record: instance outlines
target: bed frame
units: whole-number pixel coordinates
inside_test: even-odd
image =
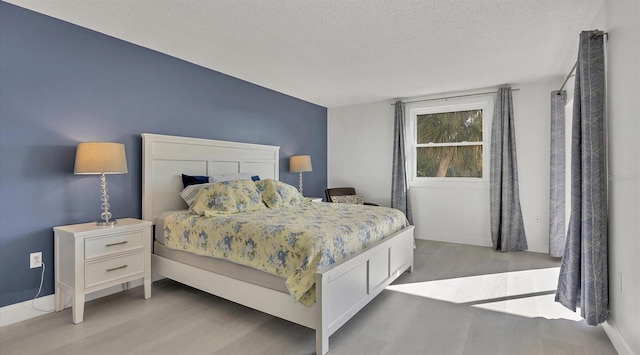
[[[315,330],[316,334],[316,354],[328,353],[329,337],[405,271],[412,271],[413,263],[414,227],[410,226],[370,247],[361,253],[340,263],[318,271],[316,275],[316,303],[311,306],[305,306],[295,300],[288,294],[241,281],[171,260],[158,255],[152,255],[152,273],[171,279],[209,293]],[[256,173],[262,178],[279,179],[279,147],[262,145],[143,133],[142,202],[142,218],[153,222],[162,212],[187,208],[177,193],[182,189],[181,174],[202,175],[243,172]]]

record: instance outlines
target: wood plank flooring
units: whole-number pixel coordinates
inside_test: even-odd
[[[612,354],[616,353],[601,327],[592,327],[563,315],[554,302],[547,281],[539,279],[558,266],[558,261],[543,254],[523,252],[501,253],[487,248],[417,240],[414,273],[402,275],[394,284],[395,290],[386,290],[330,338],[330,354]],[[313,354],[315,347],[315,334],[313,330],[264,314],[168,280],[154,282],[151,299],[145,301],[140,287],[86,303],[84,322],[75,326],[71,321],[71,308],[0,328],[0,354],[218,354]]]

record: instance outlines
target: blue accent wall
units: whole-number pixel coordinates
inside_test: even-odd
[[[311,154],[314,172],[304,174],[305,195],[322,197],[326,184],[327,109],[322,107],[126,42],[0,1],[0,307],[32,299],[38,290],[41,269],[29,269],[29,252],[42,251],[47,266],[42,295],[53,294],[53,226],[88,222],[99,218],[100,208],[99,176],[73,175],[76,144],[83,141],[109,141],[125,143],[129,171],[128,175],[110,175],[108,179],[111,210],[116,218],[141,216],[141,136],[143,132],[245,142],[280,146],[280,179],[297,187],[297,174],[288,172],[288,156],[300,154]]]

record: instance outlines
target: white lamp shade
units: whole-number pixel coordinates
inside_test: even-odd
[[[75,161],[74,174],[128,174],[124,144],[119,143],[101,142],[86,142],[78,144],[77,148]]]
[[[290,156],[290,166],[289,172],[312,172],[312,166],[311,159],[309,155],[301,155],[299,156]]]

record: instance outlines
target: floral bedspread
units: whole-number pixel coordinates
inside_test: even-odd
[[[403,213],[396,209],[358,205],[306,202],[295,206],[276,209],[268,209],[225,216],[205,217],[184,211],[171,214],[164,220],[165,245],[170,248],[223,259],[251,267],[285,278],[287,287],[294,298],[307,306],[315,300],[315,272],[349,257],[382,239],[408,226],[408,222]]]

